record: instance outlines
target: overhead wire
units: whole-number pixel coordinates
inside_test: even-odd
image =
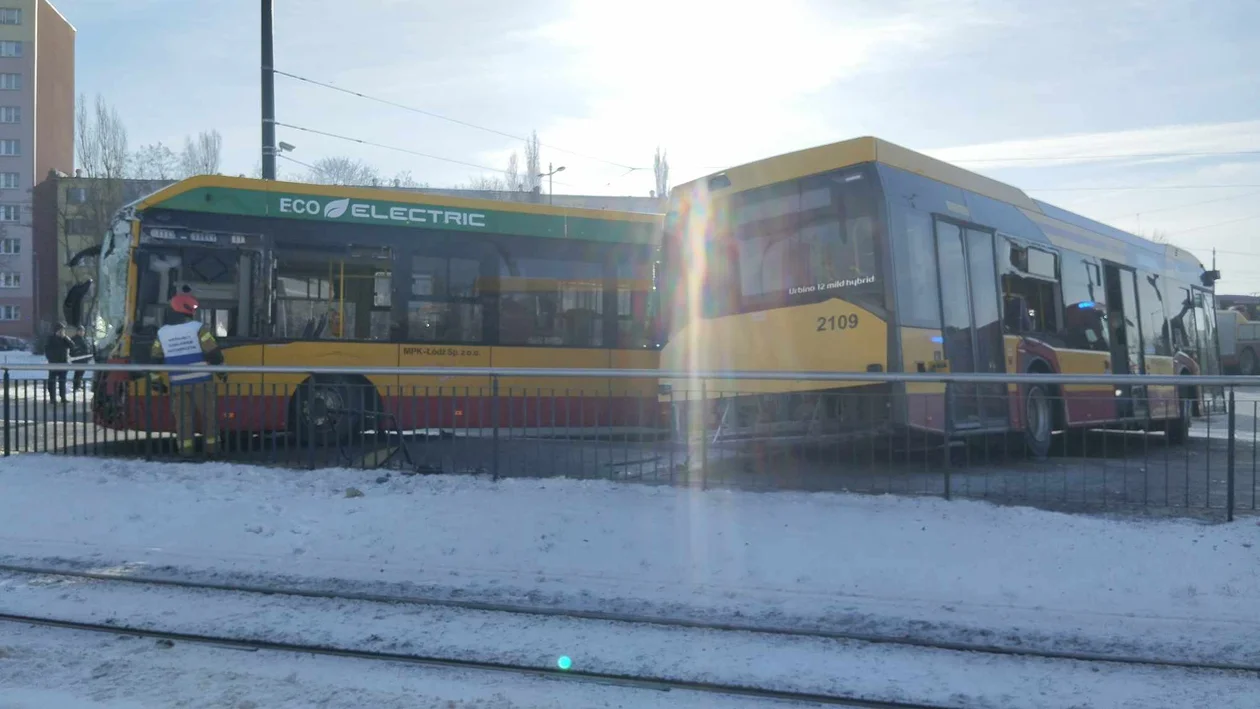
[[[1135,186],[1093,186],[1071,187],[1042,187],[1024,188],[1025,191],[1114,191],[1139,190],[1176,190],[1201,189],[1260,188],[1260,184],[1218,184],[1214,185],[1157,185]]]
[[[277,152],[275,156],[305,167],[313,171],[317,171],[320,169],[315,166],[305,162],[298,160],[287,155],[282,152]]]
[[[273,73],[313,85],[404,110],[469,128],[525,142],[530,139],[515,134],[484,126],[445,115],[345,88],[336,85],[287,72],[273,68]],[[539,141],[539,145],[555,151],[624,169],[630,172],[648,169],[644,167],[637,167],[575,151]]]
[[[1197,226],[1187,229],[1179,229],[1173,233],[1182,234],[1232,224],[1250,220],[1260,218],[1260,213],[1206,225]]]
[[[431,159],[498,173],[503,171],[501,169],[460,160],[431,154],[409,149],[321,130],[300,126],[279,121],[275,121],[275,126],[282,127],[341,140]],[[574,185],[560,181],[554,181],[554,184],[569,186]]]
[[[1102,218],[1103,219],[1117,219],[1131,216],[1151,214],[1177,210],[1207,204],[1229,201],[1255,195],[1260,195],[1260,191],[1251,191],[1231,196],[1199,201],[1170,207],[1166,207],[1144,210],[1139,210]]]
[[[949,161],[960,164],[987,162],[1017,162],[1200,157],[1260,156],[1260,150],[1239,150],[1235,151],[1174,151],[1139,153],[1089,154],[958,159]],[[301,82],[476,130],[526,142],[526,137],[413,106],[278,69],[273,69],[273,73]],[[1027,188],[1028,191],[1113,191],[1260,188],[1257,184],[1216,185],[1094,186]],[[626,172],[608,181],[607,186],[633,172],[649,169],[641,166],[633,166],[540,141],[539,145],[558,152],[624,169]],[[331,134],[329,136],[435,159],[497,172],[498,169],[443,157]],[[687,169],[722,170],[728,166],[693,166]],[[1242,197],[1238,196],[1200,202],[1207,203]],[[288,125],[298,130],[310,130]]]
[[[946,162],[962,164],[971,163],[1014,162],[1057,161],[1092,160],[1107,160],[1137,158],[1196,157],[1260,156],[1260,150],[1243,150],[1239,151],[1187,152],[1163,152],[1119,154],[1087,154],[1048,156],[1033,156],[955,159]]]
[[[1175,151],[1163,152],[1116,154],[1076,154],[1045,156],[1033,156],[949,159],[941,161],[954,164],[1005,162],[1065,161],[1088,160],[1110,160],[1136,158],[1205,157],[1260,156],[1260,150],[1240,150],[1236,151],[1205,151],[1201,152],[1187,151],[1179,152]],[[706,166],[684,165],[676,168],[691,170],[723,170],[730,166],[710,165]]]

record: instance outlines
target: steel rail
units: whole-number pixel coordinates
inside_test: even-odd
[[[1260,664],[1164,659],[1130,655],[1062,650],[1053,650],[1007,645],[972,643],[835,630],[768,626],[754,623],[718,622],[650,615],[556,608],[518,604],[412,596],[319,590],[247,584],[221,583],[71,570],[0,563],[0,572],[39,576],[58,576],[76,579],[184,589],[240,593],[255,595],[275,595],[326,600],[336,600],[450,608],[462,610],[690,629],[904,646],[923,649],[1055,660],[1161,667],[1194,670],[1260,673]]]
[[[296,653],[362,660],[392,662],[449,669],[496,672],[656,691],[689,691],[725,696],[738,696],[808,704],[879,709],[955,709],[940,705],[879,700],[826,694],[760,688],[751,686],[655,677],[647,677],[591,670],[554,668],[488,661],[440,657],[427,655],[356,650],[331,646],[164,631],[111,624],[80,622],[14,614],[0,613],[0,621],[71,630],[153,638],[173,642],[240,649]]]

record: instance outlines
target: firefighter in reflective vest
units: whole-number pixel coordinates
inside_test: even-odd
[[[190,456],[194,453],[197,418],[201,419],[205,453],[217,454],[218,440],[217,394],[213,373],[207,372],[173,372],[168,375],[171,387],[170,405],[176,428],[180,456]],[[175,315],[174,321],[159,328],[151,353],[154,362],[175,365],[196,366],[221,365],[225,360],[212,334],[195,316],[200,303],[187,291],[175,295],[168,305]],[[160,374],[154,373],[149,375],[159,391],[165,389]]]

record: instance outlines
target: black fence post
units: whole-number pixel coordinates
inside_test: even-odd
[[[707,489],[708,465],[708,438],[707,413],[708,409],[707,388],[707,380],[700,379],[700,406],[698,407],[700,424],[701,482],[702,489]]]
[[[1227,476],[1226,511],[1227,521],[1232,522],[1234,518],[1235,496],[1235,463],[1236,457],[1235,453],[1236,435],[1235,400],[1235,387],[1229,387],[1227,423],[1228,428],[1227,439]]]
[[[153,426],[153,390],[155,378],[151,375],[145,381],[145,416],[146,420],[145,429],[145,460],[152,460],[153,454],[152,442]],[[168,397],[172,395],[170,389],[172,388],[168,385],[167,389]]]
[[[10,390],[10,372],[7,368],[3,370],[3,404],[4,420],[3,443],[4,446],[3,457],[9,457],[11,453],[11,430],[12,424]]]
[[[299,418],[298,425],[298,431],[305,430],[307,438],[308,469],[314,470],[316,455],[315,451],[318,435],[315,420],[315,416],[314,375],[308,375],[305,385],[306,394],[305,401],[305,415],[307,420],[304,427],[301,418],[303,414],[299,405],[297,414]],[[329,414],[325,410],[325,420],[328,421]]]
[[[499,389],[499,379],[497,375],[491,375],[491,393],[492,397],[491,408],[491,413],[493,421],[492,438],[492,479],[497,482],[499,478],[499,424],[500,412]]]

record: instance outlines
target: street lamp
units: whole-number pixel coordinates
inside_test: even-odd
[[[561,166],[553,169],[552,164],[548,163],[548,172],[538,174],[539,178],[547,177],[549,181],[549,203],[554,205],[554,191],[553,176],[557,173],[565,170],[565,166]]]

